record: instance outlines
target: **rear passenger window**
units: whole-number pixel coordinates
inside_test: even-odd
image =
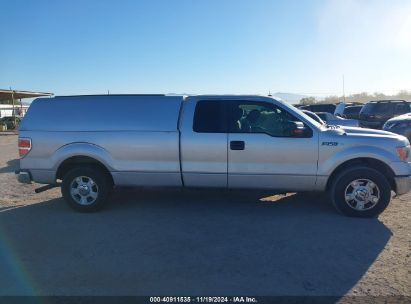
[[[226,133],[226,127],[224,109],[224,103],[220,101],[199,101],[196,106],[194,117],[193,130],[200,133]]]

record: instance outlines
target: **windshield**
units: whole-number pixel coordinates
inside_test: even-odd
[[[274,99],[278,102],[279,102],[285,107],[292,112],[296,113],[297,115],[301,116],[307,121],[311,124],[318,128],[321,128],[322,125],[318,122],[309,116],[307,115],[299,109],[294,106],[289,104],[286,102],[276,99]]]
[[[324,113],[316,113],[318,117],[319,116],[323,121],[327,121],[327,115]]]
[[[316,114],[316,113],[308,111],[303,111],[303,113],[314,119],[316,121],[323,125],[324,124],[326,123]]]

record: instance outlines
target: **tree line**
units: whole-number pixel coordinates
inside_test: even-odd
[[[405,90],[400,90],[397,94],[393,95],[386,95],[382,93],[378,93],[378,92],[370,94],[365,92],[345,96],[345,102],[352,102],[365,103],[369,101],[376,100],[393,100],[391,99],[398,100],[411,100],[411,91]],[[300,100],[300,104],[306,105],[310,104],[319,103],[338,103],[344,100],[343,96],[332,95],[324,98],[325,99],[318,99],[315,97],[305,97]]]

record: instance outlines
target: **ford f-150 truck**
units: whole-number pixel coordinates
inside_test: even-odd
[[[392,190],[399,196],[411,190],[411,163],[410,143],[405,137],[388,132],[368,129],[322,125],[292,106],[270,97],[258,96],[209,95],[204,96],[130,95],[92,95],[86,96],[69,96],[35,99],[20,126],[18,144],[20,156],[20,168],[17,172],[19,181],[24,183],[37,182],[51,186],[61,185],[62,195],[71,207],[80,211],[92,211],[102,208],[114,186],[198,187],[237,189],[268,189],[277,192],[328,191],[332,202],[336,209],[345,215],[361,217],[369,217],[379,215],[389,204]]]

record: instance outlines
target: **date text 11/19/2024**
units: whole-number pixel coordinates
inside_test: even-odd
[[[164,296],[166,297],[150,297],[150,303],[256,303],[258,302],[255,297],[239,296],[228,297],[224,296],[223,297],[215,296],[209,296],[187,297],[184,296],[180,297],[170,297]]]

